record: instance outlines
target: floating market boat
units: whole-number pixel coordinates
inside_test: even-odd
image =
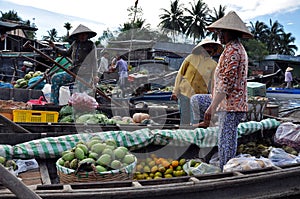
[[[208,198],[295,198],[299,197],[300,163],[295,163],[282,166],[275,166],[257,169],[219,173],[207,174],[148,180],[130,180],[106,181],[78,183],[61,183],[55,165],[59,153],[59,143],[68,143],[63,141],[68,141],[71,148],[78,140],[78,138],[82,139],[90,134],[79,134],[45,138],[24,142],[16,137],[16,142],[21,142],[12,146],[4,145],[4,151],[9,154],[12,153],[17,158],[36,158],[39,164],[39,168],[20,173],[18,177],[21,178],[23,183],[33,192],[42,198],[116,198],[181,198],[185,197]],[[155,152],[159,149],[162,149],[168,142],[163,143],[162,140],[174,140],[181,141],[198,132],[203,135],[207,135],[211,138],[196,140],[192,141],[194,147],[188,147],[178,144],[171,145],[165,150],[170,154],[188,158],[192,158],[198,155],[206,144],[206,147],[215,146],[215,134],[213,129],[202,129],[198,128],[193,130],[156,130],[142,129],[138,131],[130,132],[100,132],[95,134],[104,137],[114,135],[116,139],[117,143],[123,143],[129,148],[141,143],[141,147],[132,150],[138,158],[142,154]],[[245,143],[256,140],[269,139],[273,137],[278,123],[272,120],[266,120],[261,122],[244,124],[241,126],[239,133],[239,143]],[[0,198],[18,198],[13,193],[4,187],[0,187]],[[158,135],[164,135],[154,142],[146,143],[153,136],[157,138]],[[38,152],[37,147],[42,144],[44,153]],[[142,142],[134,138],[136,136],[143,140]],[[133,136],[131,140],[125,138],[128,136]],[[150,136],[145,140],[146,136]],[[58,150],[51,150],[55,148]]]

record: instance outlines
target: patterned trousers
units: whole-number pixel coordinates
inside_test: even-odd
[[[219,128],[218,139],[218,150],[220,165],[221,170],[223,170],[223,166],[232,158],[235,157],[237,150],[237,128],[240,122],[246,117],[246,113],[244,112],[218,112],[218,123]]]

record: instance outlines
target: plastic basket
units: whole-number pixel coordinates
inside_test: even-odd
[[[40,123],[45,122],[50,123],[48,122],[57,123],[58,121],[58,119],[59,113],[55,111],[51,111],[25,110],[13,110],[13,121],[16,122],[27,122]]]
[[[0,114],[7,118],[7,119],[12,120],[13,120],[13,110],[9,109],[0,109]]]
[[[90,172],[84,172],[86,171],[78,172],[75,176],[75,170],[59,165],[57,159],[56,165],[57,171],[60,181],[60,183],[65,184],[74,183],[95,182],[101,182],[116,181],[131,180],[133,179],[133,175],[135,171],[137,162],[136,158],[135,161],[129,165],[123,168],[117,170],[113,170],[105,172],[100,172],[102,173],[96,172],[96,173],[92,171]]]

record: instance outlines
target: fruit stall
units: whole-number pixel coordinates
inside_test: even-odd
[[[217,143],[217,127],[189,129],[152,129],[145,127],[132,131],[117,130],[72,134],[41,138],[12,145],[4,144],[0,145],[1,163],[12,170],[32,190],[43,198],[70,198],[100,197],[107,198],[130,198],[134,197],[141,198],[149,197],[154,198],[164,198],[201,197],[206,198],[210,197],[239,198],[232,184],[239,186],[239,193],[246,197],[256,198],[261,194],[271,194],[279,196],[300,194],[297,191],[297,180],[300,176],[297,156],[299,148],[296,140],[281,139],[282,135],[290,133],[298,126],[288,123],[281,123],[273,119],[267,119],[260,122],[246,122],[239,125],[239,137],[238,156],[229,162],[224,172],[220,171],[214,161],[215,148]],[[36,161],[39,166],[26,170],[20,170],[18,163],[21,160]],[[2,186],[0,190],[0,198],[14,198],[13,194]],[[206,149],[210,150],[201,157],[199,155]],[[282,186],[282,179],[287,186]]]

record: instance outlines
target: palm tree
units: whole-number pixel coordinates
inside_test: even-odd
[[[68,40],[69,37],[69,31],[70,31],[72,27],[70,23],[68,22],[67,21],[64,25],[64,29],[65,27],[67,31],[67,35],[66,36]]]
[[[267,32],[268,28],[269,28],[264,22],[256,21],[254,25],[253,22],[250,22],[251,26],[248,28],[250,28],[250,32],[253,34],[254,38],[255,39],[264,43],[266,43],[268,37]]]
[[[57,34],[58,34],[56,29],[54,28],[52,29],[48,31],[47,30],[48,36],[43,36],[43,40],[47,40],[56,41],[57,39]]]
[[[208,21],[210,22],[209,25],[213,23],[219,19],[225,16],[225,14],[226,6],[219,5],[219,7],[217,11],[215,7],[213,10],[213,13],[209,15],[209,17]],[[212,32],[208,32],[207,35],[211,35],[212,33],[212,39],[216,40],[218,39],[218,35],[216,33]]]
[[[171,7],[170,11],[166,9],[162,9],[162,10],[164,13],[160,15],[159,16],[162,21],[159,24],[159,25],[163,31],[164,32],[171,32],[173,37],[173,41],[175,41],[175,36],[178,35],[176,32],[180,32],[184,33],[185,31],[185,22],[183,14],[184,10],[183,8],[183,4],[179,4],[179,0],[174,0],[176,1],[171,2]]]
[[[184,9],[186,10],[188,14],[185,18],[185,21],[187,25],[186,28],[186,35],[192,37],[193,37],[194,44],[196,39],[197,38],[201,39],[205,38],[205,27],[206,29],[208,19],[207,18],[209,10],[207,4],[201,0],[198,0],[196,4],[195,0],[193,5],[191,2],[189,4],[191,5],[191,9]]]
[[[270,53],[275,54],[277,53],[277,49],[279,48],[280,44],[281,36],[284,32],[283,27],[278,21],[275,21],[273,24],[271,19],[270,18],[270,27],[271,28],[267,29],[268,40],[266,44],[267,44],[268,49]]]
[[[290,55],[295,55],[295,51],[299,50],[298,49],[296,45],[290,43],[294,43],[295,41],[295,37],[293,37],[291,33],[282,33],[280,43],[279,41],[280,45],[280,49],[279,47],[278,52],[279,54]]]

